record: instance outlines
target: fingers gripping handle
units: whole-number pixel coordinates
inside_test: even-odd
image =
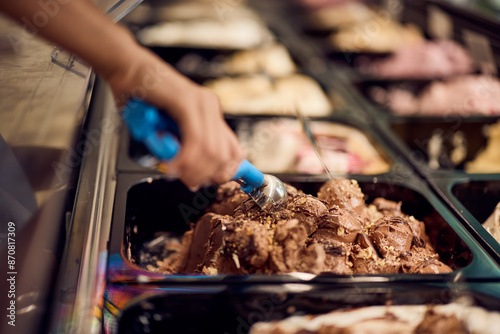
[[[161,112],[156,108],[141,101],[133,98],[127,105],[124,110],[122,116],[125,123],[129,129],[131,136],[137,141],[144,143],[153,155],[162,160],[171,160],[178,152],[180,148],[180,133],[176,123],[166,114]],[[242,184],[241,188],[244,192],[249,193],[263,184],[264,179],[264,175],[249,162],[247,160],[243,160],[232,180],[240,180]]]

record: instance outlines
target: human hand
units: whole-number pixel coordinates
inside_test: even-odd
[[[167,174],[177,177],[192,190],[208,184],[219,184],[229,181],[235,173],[240,163],[244,158],[244,153],[236,136],[224,120],[219,101],[216,95],[209,90],[196,84],[180,74],[173,68],[148,50],[139,46],[134,43],[135,47],[117,61],[116,65],[101,72],[102,75],[110,85],[119,107],[123,107],[131,97],[142,99],[169,114],[178,124],[182,137],[181,150],[167,165]]]

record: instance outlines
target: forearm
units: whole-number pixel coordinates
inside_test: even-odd
[[[93,3],[89,0],[5,0],[0,2],[0,10],[22,24],[29,24],[35,34],[39,34],[78,56],[89,63],[97,73],[105,77],[121,64],[137,46],[131,34],[124,28],[116,24],[109,18]]]

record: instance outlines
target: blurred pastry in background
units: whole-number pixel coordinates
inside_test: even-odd
[[[248,19],[259,20],[259,15],[247,5],[245,0],[232,1],[231,4],[222,3],[217,5],[213,0],[172,0],[167,1],[154,1],[142,2],[120,21],[141,27],[154,25],[163,22],[179,22],[224,20],[229,15],[234,19]]]
[[[373,87],[369,93],[371,98],[378,103],[389,108],[394,114],[406,116],[410,115],[431,116],[470,116],[474,115],[493,116],[500,115],[500,81],[495,77],[484,75],[465,75],[448,79],[441,81],[433,81],[422,90],[419,94],[415,94],[409,91],[396,86],[391,86],[387,89],[380,87]]]
[[[398,48],[389,56],[371,61],[366,61],[359,63],[357,67],[362,74],[377,78],[390,79],[429,79],[444,78],[456,75],[467,74],[471,73],[475,70],[473,60],[466,50],[462,46],[455,42],[450,40],[438,40],[434,41],[425,41],[421,43],[413,44]]]
[[[170,47],[174,46],[181,47],[211,48],[232,49],[251,49],[273,41],[274,37],[264,24],[258,18],[244,17],[238,18],[228,14],[228,17],[223,19],[216,18],[212,19],[193,20],[185,21],[166,21],[143,28],[137,32],[136,37],[141,44],[151,47]]]
[[[256,122],[251,126],[240,125],[236,131],[247,153],[248,158],[258,169],[268,173],[282,173],[287,172],[294,173],[319,174],[326,173],[312,146],[305,135],[299,122],[292,119],[279,119],[275,120]],[[327,122],[313,122],[310,127],[315,137],[323,158],[331,173],[350,174],[380,174],[389,171],[389,164],[381,155],[362,131],[346,125]]]
[[[298,108],[304,115],[311,116],[326,116],[332,113],[332,105],[318,83],[310,77],[302,74],[294,74],[289,76],[273,79],[264,74],[257,74],[253,75],[236,77],[225,77],[209,81],[203,84],[208,88],[214,91],[220,99],[223,111],[230,114],[262,114],[285,115],[295,115]]]
[[[483,226],[499,243],[500,241],[500,203],[498,203],[495,208],[491,215],[488,218],[483,224]]]
[[[466,334],[471,333],[497,333],[496,325],[500,320],[500,313],[487,310],[481,307],[469,305],[465,302],[459,300],[450,304],[436,305],[381,305],[337,310],[329,313],[317,315],[300,315],[292,316],[283,320],[255,323],[250,330],[249,334],[293,334],[306,333],[311,334],[322,333],[444,333]]]
[[[211,77],[230,76],[262,73],[270,76],[274,78],[282,77],[293,74],[297,69],[288,51],[282,44],[276,43],[271,44],[251,50],[238,51],[230,55],[220,55],[208,60],[198,53],[189,53],[182,57],[175,65],[178,70],[188,75]]]
[[[331,44],[336,51],[343,52],[361,52],[384,53],[389,53],[404,46],[420,43],[424,40],[421,31],[415,26],[411,24],[404,25],[394,21],[388,17],[377,15],[375,18],[358,24],[349,26],[334,33],[329,38]]]
[[[466,172],[471,173],[500,173],[500,120],[498,122],[487,127],[487,135],[488,141],[484,150],[480,151],[476,158],[470,162],[466,163],[465,168]]]
[[[306,15],[304,19],[309,28],[316,30],[332,30],[351,25],[357,25],[372,19],[377,15],[374,11],[364,4],[356,1],[346,1],[324,8],[322,8]]]

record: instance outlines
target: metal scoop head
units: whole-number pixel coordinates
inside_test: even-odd
[[[256,188],[249,194],[261,209],[265,211],[272,211],[281,208],[286,205],[288,199],[287,192],[285,185],[276,177],[268,174],[264,174],[264,181],[261,187]]]

